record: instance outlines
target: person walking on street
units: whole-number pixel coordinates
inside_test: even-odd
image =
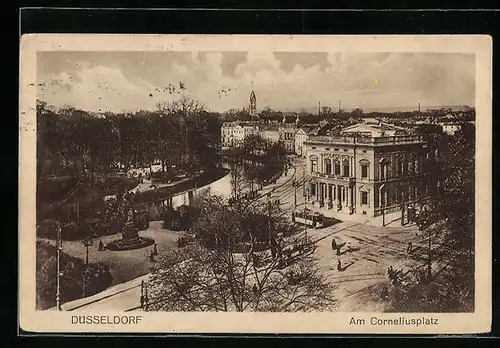
[[[411,254],[413,250],[412,249],[412,242],[410,242],[412,241],[408,242],[407,253],[410,254]]]
[[[337,269],[338,271],[342,271],[342,267],[340,259],[339,259],[337,263]]]
[[[388,290],[387,286],[384,285],[383,289],[382,287],[381,298],[385,300],[386,298],[387,300],[388,294]]]
[[[338,248],[335,238],[332,238],[331,247],[333,251],[338,250]]]

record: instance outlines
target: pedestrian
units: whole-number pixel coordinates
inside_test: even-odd
[[[99,241],[99,245],[98,249],[99,251],[103,251],[104,249],[104,245],[102,241],[102,240]]]
[[[154,262],[155,260],[154,255],[155,257],[154,253],[154,252],[155,251],[151,250],[149,258],[151,262]]]
[[[387,299],[388,295],[388,290],[387,286],[384,285],[382,289],[381,295],[382,299],[385,299],[383,300]]]
[[[411,241],[408,243],[407,252],[409,254],[413,253],[412,252],[412,243]]]
[[[332,250],[337,250],[338,248],[335,238],[332,238],[332,242],[331,244]]]
[[[342,268],[340,258],[337,263],[337,269],[338,271],[342,271]]]
[[[254,284],[252,288],[253,295],[256,296],[257,296],[257,292],[258,290],[256,284]]]
[[[394,272],[392,266],[390,266],[387,271],[389,280],[392,281],[394,276]]]
[[[157,244],[155,243],[154,245],[153,252],[156,257],[158,254],[157,248]]]

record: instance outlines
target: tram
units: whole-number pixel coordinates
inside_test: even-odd
[[[296,223],[302,224],[316,228],[322,228],[324,225],[323,219],[323,215],[319,213],[311,211],[312,210],[298,210],[292,213],[292,221]]]

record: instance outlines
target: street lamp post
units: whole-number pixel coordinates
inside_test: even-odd
[[[295,179],[293,182],[294,190],[294,208],[298,207],[297,206],[297,191],[298,181],[297,183]]]
[[[432,280],[431,279],[432,274],[431,253],[432,252],[431,245],[431,228],[428,228],[429,232],[428,241],[428,266],[427,264],[428,272],[428,281]]]
[[[405,196],[402,190],[403,186],[401,184],[400,188],[401,192],[401,226],[404,226],[405,224],[404,220],[405,212]]]
[[[270,244],[271,238],[271,200],[272,194],[270,191],[267,195],[268,200],[267,204],[268,202],[268,241]]]
[[[62,246],[62,237],[61,228],[59,223],[57,223],[57,232],[56,253],[57,262],[56,271],[57,271],[56,278],[56,302],[57,310],[61,312],[60,293],[60,278],[61,274],[60,265],[60,257]]]
[[[84,245],[86,249],[85,266],[85,268],[82,279],[83,295],[83,297],[86,297],[87,291],[87,285],[89,273],[89,248],[92,244],[92,240],[90,236],[87,236],[85,240],[84,241]]]

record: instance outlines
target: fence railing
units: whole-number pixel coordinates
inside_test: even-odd
[[[303,143],[308,144],[313,144],[317,143],[324,144],[359,144],[382,145],[398,144],[419,143],[423,143],[424,141],[423,137],[419,135],[406,135],[402,136],[395,136],[373,137],[363,137],[341,136],[313,136]]]

